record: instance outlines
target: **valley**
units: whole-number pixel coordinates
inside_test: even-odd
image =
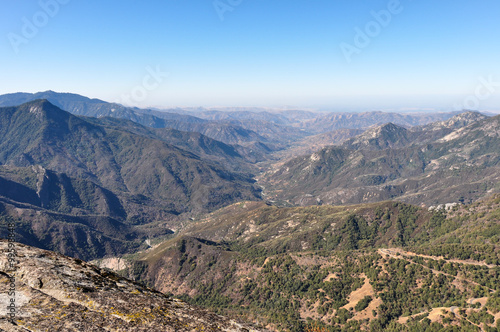
[[[130,266],[119,271],[123,275],[142,280],[160,290],[219,312],[266,322],[265,328],[273,330],[371,330],[440,329],[458,326],[472,330],[479,326],[483,329],[494,328],[499,321],[498,290],[500,274],[499,219],[500,198],[496,196],[489,200],[449,211],[433,212],[401,203],[387,202],[338,207],[327,206],[279,208],[256,202],[239,203],[211,214],[172,239],[141,253],[124,258]]]
[[[194,1],[80,1],[58,0],[12,1],[0,1],[0,73],[0,332],[500,332],[500,87],[499,0],[465,1],[254,1],[232,0]]]
[[[180,329],[179,317],[188,317],[188,329],[242,330],[246,321],[254,331],[438,331],[494,331],[500,326],[500,167],[500,118],[471,111],[444,113],[335,113],[251,108],[243,109],[137,109],[77,95],[49,91],[31,94],[0,95],[0,236],[8,238],[8,224],[14,224],[24,264],[37,264],[36,257],[49,255],[53,280],[62,273],[55,267],[67,264],[73,270],[92,269],[105,280],[118,278],[144,296],[138,303],[151,296],[170,308],[146,318],[126,318],[105,302],[99,286],[78,287],[97,281],[71,281],[68,291],[78,324],[85,324],[87,312],[92,316],[114,317],[108,322],[97,320],[106,330],[124,321],[138,330],[144,323]],[[70,317],[61,294],[48,291],[21,275],[23,292],[34,306],[49,302]],[[27,329],[34,324],[53,324],[30,310],[19,323]],[[123,300],[113,282],[104,291]],[[85,296],[97,303],[95,309],[82,300]],[[44,299],[32,302],[40,290]],[[64,317],[61,327],[73,324]],[[33,253],[41,248],[50,252]]]

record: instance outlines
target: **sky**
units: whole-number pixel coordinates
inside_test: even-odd
[[[207,107],[230,106],[289,107],[329,110],[356,110],[442,111],[468,109],[500,111],[500,0],[469,1],[459,0],[383,0],[153,0],[147,1],[119,0],[0,0],[0,93],[52,91],[68,92],[139,107]]]

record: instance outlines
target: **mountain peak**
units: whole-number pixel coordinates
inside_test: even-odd
[[[465,111],[458,114],[445,121],[436,122],[425,126],[421,127],[422,129],[439,130],[447,128],[448,129],[458,129],[469,125],[471,124],[485,119],[489,117],[476,111]]]
[[[407,129],[401,126],[395,124],[391,122],[380,125],[376,126],[375,126],[369,129],[359,136],[361,138],[365,139],[380,138],[380,137],[394,134],[399,133],[403,133],[407,131]]]
[[[40,120],[55,119],[60,119],[58,120],[66,119],[72,116],[71,114],[63,110],[56,106],[46,99],[35,99],[37,100],[30,101],[23,104],[18,107],[19,111],[28,113],[33,114]]]
[[[375,150],[390,148],[394,148],[408,143],[407,133],[408,129],[390,122],[369,129],[360,135],[346,141],[343,146],[350,149],[377,149]]]
[[[377,127],[375,127],[380,129],[378,130],[395,131],[406,131],[406,128],[403,127],[399,125],[395,124],[391,122],[388,122]]]
[[[57,107],[53,104],[47,99],[43,98],[39,98],[41,99],[36,99],[25,103],[20,105],[19,107],[27,106],[40,107],[45,108],[49,107],[52,108]]]
[[[38,99],[31,101],[30,101],[24,104],[31,105],[39,107],[56,107],[46,99],[44,98],[42,99]]]

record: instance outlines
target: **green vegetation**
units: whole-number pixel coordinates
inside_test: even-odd
[[[149,237],[162,237],[170,233],[169,228],[178,228],[187,223],[191,215],[208,212],[241,200],[258,200],[260,195],[249,172],[249,164],[233,147],[196,133],[183,133],[173,130],[154,130],[129,121],[78,117],[58,108],[46,100],[36,100],[19,106],[0,108],[0,204],[5,205],[4,215],[19,220],[18,241],[88,260],[134,252],[144,248],[143,241]],[[7,229],[1,225],[0,234],[7,235]]]
[[[274,171],[266,174],[263,179],[263,183],[272,199],[290,202],[294,204],[315,204],[317,199],[321,199],[324,204],[358,204],[362,202],[373,202],[397,198],[416,205],[424,204],[428,206],[454,202],[468,203],[486,196],[497,187],[500,180],[500,136],[489,133],[499,127],[500,117],[485,118],[481,115],[469,113],[472,125],[464,128],[450,139],[441,139],[458,128],[453,125],[438,125],[430,130],[413,128],[408,129],[392,124],[386,124],[368,130],[363,134],[348,140],[339,146],[328,146],[310,156],[302,156],[289,160]],[[434,230],[443,235],[446,228]]]
[[[368,307],[369,303],[373,300],[372,296],[366,296],[356,304],[355,309],[357,311],[361,311]]]
[[[15,222],[19,241],[86,259],[92,259],[134,253],[127,257],[127,267],[119,272],[218,313],[242,317],[279,331],[495,331],[500,325],[495,316],[500,310],[500,195],[468,205],[457,205],[449,209],[423,207],[447,201],[466,203],[484,196],[500,184],[500,142],[497,136],[484,132],[484,125],[498,127],[499,117],[480,121],[481,115],[468,114],[476,123],[456,133],[455,139],[439,140],[457,128],[452,124],[412,130],[391,124],[372,129],[340,146],[326,148],[309,157],[301,157],[285,163],[272,172],[264,173],[259,181],[266,187],[268,203],[258,202],[261,194],[254,184],[255,161],[262,160],[262,151],[282,148],[291,142],[280,140],[271,149],[264,145],[230,146],[196,133],[147,128],[126,120],[76,117],[59,109],[45,100],[40,100],[16,107],[2,108],[0,116],[0,235],[7,236],[7,222]],[[191,119],[193,123],[177,125],[230,140],[252,142],[263,137],[249,129],[236,132],[234,126]],[[156,127],[166,126],[167,120],[144,115]],[[288,131],[296,138],[306,134],[295,128]],[[279,135],[268,128],[260,131],[270,137]],[[275,198],[289,207],[273,206]],[[358,205],[331,206],[331,202]],[[310,205],[303,207],[290,207],[295,203]],[[389,201],[398,197],[408,203]],[[169,228],[181,230],[176,235]]]
[[[447,213],[441,211],[431,212],[407,204],[391,202],[345,207],[320,206],[299,208],[279,208],[259,203],[237,204],[216,212],[199,224],[195,224],[167,246],[138,258],[149,264],[143,276],[147,275],[151,284],[161,287],[191,303],[203,306],[222,314],[238,316],[273,326],[280,331],[477,331],[480,324],[486,330],[495,330],[497,322],[492,317],[499,310],[498,299],[500,269],[495,260],[500,248],[492,240],[498,235],[493,231],[480,246],[472,240],[475,236],[486,236],[484,230],[499,222],[495,217],[500,203],[497,196],[478,205],[459,207]],[[483,307],[478,303],[471,306],[470,299],[487,297],[487,304]],[[191,289],[192,297],[177,291],[176,283]],[[154,276],[176,281],[169,287]],[[452,235],[464,239],[460,242],[449,242]]]
[[[495,314],[499,312],[500,312],[500,291],[497,290],[495,293],[489,295],[489,296],[488,300],[486,304],[486,308]]]

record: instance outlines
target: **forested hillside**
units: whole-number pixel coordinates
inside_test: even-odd
[[[176,237],[143,253],[125,258],[127,268],[120,272],[147,283],[164,292],[175,294],[187,301],[226,314],[236,315],[279,331],[356,331],[360,330],[383,331],[387,330],[438,331],[443,329],[467,331],[494,330],[500,323],[500,217],[500,196],[494,196],[479,203],[432,211],[401,203],[389,202],[341,207],[322,206],[316,207],[279,208],[251,202],[239,203],[210,214]]]

